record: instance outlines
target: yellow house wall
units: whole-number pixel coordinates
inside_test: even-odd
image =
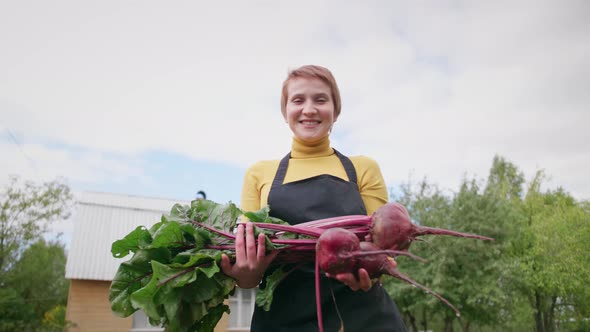
[[[77,325],[67,330],[70,332],[129,332],[132,325],[132,317],[122,318],[114,315],[111,311],[108,296],[110,282],[106,281],[80,280],[73,279],[70,283],[66,313],[66,319]]]
[[[132,317],[123,318],[115,315],[111,312],[110,305],[108,298],[109,289],[111,282],[107,281],[81,280],[73,279],[70,283],[66,313],[66,319],[77,325],[68,329],[67,332],[127,332],[131,331],[132,325]],[[217,332],[227,332],[229,319],[228,315],[224,314],[214,331]]]

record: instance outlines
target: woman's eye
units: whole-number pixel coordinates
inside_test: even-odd
[[[327,99],[325,98],[320,98],[316,99],[316,102],[319,103],[323,103],[327,102]]]
[[[292,102],[298,104],[303,102],[303,99],[301,98],[296,98],[292,100]]]

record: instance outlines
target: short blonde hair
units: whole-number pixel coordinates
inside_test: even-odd
[[[282,86],[281,106],[281,110],[284,116],[286,111],[286,107],[288,95],[288,85],[291,80],[297,78],[315,78],[319,79],[328,85],[331,91],[334,108],[334,117],[336,118],[340,114],[341,108],[341,99],[339,89],[332,73],[327,68],[315,65],[305,65],[290,71]]]

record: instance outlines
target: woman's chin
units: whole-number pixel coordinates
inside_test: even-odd
[[[295,135],[296,138],[301,141],[308,144],[313,144],[318,142],[322,140],[327,136],[329,136],[326,134],[324,135]]]

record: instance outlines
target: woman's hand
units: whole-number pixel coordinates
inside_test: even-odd
[[[277,255],[279,251],[274,251],[266,255],[265,242],[264,234],[259,234],[258,239],[258,246],[255,240],[253,227],[252,223],[238,224],[235,245],[235,249],[236,259],[233,265],[231,264],[228,256],[223,253],[220,264],[223,273],[235,279],[239,287],[244,288],[252,288],[257,286],[260,282],[268,266]]]
[[[333,275],[325,273],[327,276],[338,280],[345,284],[349,287],[354,291],[361,289],[364,291],[370,290],[373,284],[373,282],[369,276],[368,272],[362,268],[358,270],[358,278],[352,273],[344,273]]]
[[[338,280],[350,287],[354,291],[361,289],[364,291],[369,291],[375,282],[381,282],[377,279],[372,280],[366,270],[362,268],[360,268],[357,273],[358,274],[358,278],[352,273],[344,273],[333,275],[326,273],[327,276]],[[398,266],[393,258],[389,258],[394,267]]]

